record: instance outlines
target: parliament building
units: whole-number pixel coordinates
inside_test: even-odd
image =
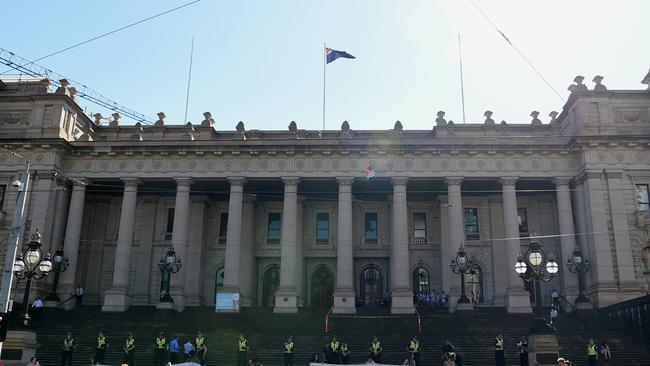
[[[38,228],[45,252],[62,248],[69,263],[67,270],[31,286],[36,295],[45,299],[55,287],[63,302],[79,284],[85,291],[83,304],[100,305],[104,311],[123,311],[131,306],[154,306],[182,311],[186,307],[215,306],[220,293],[232,299],[234,312],[243,307],[269,307],[280,313],[292,313],[303,307],[332,308],[333,313],[355,313],[360,307],[389,306],[392,313],[413,313],[418,294],[445,291],[452,312],[461,293],[461,277],[449,266],[462,245],[472,265],[465,282],[478,306],[503,307],[514,313],[530,312],[533,296],[515,270],[518,256],[526,251],[531,240],[539,240],[545,252],[554,255],[560,269],[554,278],[540,286],[544,302],[553,287],[572,304],[582,289],[592,307],[600,308],[647,294],[650,286],[650,90],[608,90],[597,76],[593,89],[577,79],[565,104],[542,121],[539,111],[517,122],[495,121],[487,110],[483,122],[455,124],[440,110],[428,130],[407,130],[398,120],[390,130],[357,130],[346,121],[336,130],[304,130],[292,121],[284,131],[248,129],[243,122],[217,126],[207,111],[201,123],[166,124],[164,112],[154,124],[125,123],[116,112],[108,121],[100,115],[86,116],[73,87],[52,87],[48,79],[0,80],[0,242],[8,242],[19,192],[12,183],[30,162],[31,166],[21,238],[23,245]],[[576,250],[591,264],[583,275],[568,270],[567,263]],[[160,262],[171,249],[182,264],[175,273],[161,272]],[[25,281],[14,281],[12,297],[20,302]],[[168,290],[174,303],[162,301]]]

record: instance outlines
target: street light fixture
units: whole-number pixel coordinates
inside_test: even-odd
[[[461,242],[457,253],[455,259],[451,261],[450,266],[452,272],[456,273],[461,275],[461,295],[456,303],[460,304],[469,304],[470,302],[466,295],[465,282],[465,275],[470,268],[472,267],[473,263],[469,259],[462,243]]]
[[[589,303],[588,298],[584,294],[583,274],[587,273],[590,269],[590,265],[589,261],[585,259],[582,255],[580,247],[576,247],[573,252],[571,257],[567,259],[567,266],[570,272],[578,274],[578,286],[579,294],[575,302],[578,303]]]
[[[53,270],[53,264],[49,252],[44,258],[41,246],[41,235],[37,230],[32,234],[31,239],[26,248],[20,253],[17,256],[13,266],[13,273],[19,280],[26,279],[26,284],[23,301],[24,309],[24,325],[28,326],[30,318],[28,313],[29,307],[29,298],[31,287],[31,281],[41,279],[48,275]]]
[[[162,276],[167,276],[165,287],[165,294],[160,298],[160,302],[166,302],[173,303],[173,300],[170,294],[170,290],[171,274],[176,273],[181,269],[182,265],[181,259],[177,257],[176,253],[172,245],[170,247],[159,263],[159,267],[162,273]]]
[[[57,293],[57,289],[60,275],[61,272],[65,272],[69,266],[69,261],[64,255],[63,247],[56,250],[52,260],[53,263],[52,272],[54,272],[54,277],[52,289],[52,293],[44,300],[49,301],[55,301],[59,303],[60,299]]]

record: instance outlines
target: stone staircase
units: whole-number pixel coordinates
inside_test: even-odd
[[[99,307],[83,307],[69,312],[47,309],[38,323],[34,324],[39,344],[37,355],[45,366],[58,365],[62,340],[67,331],[72,332],[78,344],[73,364],[87,366],[94,348],[97,331],[102,329],[111,344],[107,353],[107,364],[120,365],[124,339],[129,331],[133,333],[136,340],[137,349],[135,362],[137,366],[153,365],[154,336],[161,330],[166,332],[168,339],[172,335],[177,336],[181,345],[188,340],[193,340],[197,330],[202,331],[207,340],[208,350],[207,365],[236,365],[237,336],[241,332],[247,335],[251,349],[249,358],[258,357],[268,366],[281,365],[283,343],[288,335],[293,335],[296,343],[295,365],[305,365],[313,353],[321,353],[326,341],[332,333],[347,341],[352,352],[352,363],[362,363],[366,360],[371,335],[376,334],[382,341],[384,349],[384,363],[401,364],[405,357],[408,340],[418,332],[417,316],[362,315],[358,316],[330,316],[330,334],[324,334],[325,310],[302,309],[297,315],[274,315],[271,310],[262,308],[247,309],[238,314],[215,314],[212,308],[189,308],[182,313],[158,311],[150,307],[134,307],[123,313],[102,313]],[[419,335],[422,346],[422,366],[440,365],[440,349],[446,339],[452,340],[463,359],[463,364],[481,366],[494,364],[492,341],[498,330],[504,331],[507,365],[518,365],[516,342],[526,333],[533,316],[508,314],[502,309],[481,308],[471,318],[463,319],[449,314],[443,309],[425,309],[421,314],[423,332]],[[574,365],[586,365],[585,346],[588,339],[593,337],[598,343],[607,338],[611,346],[614,359],[610,361],[599,361],[599,365],[648,365],[649,351],[631,335],[619,330],[605,329],[593,320],[569,316],[560,318],[558,337],[562,348],[561,355],[576,361]]]

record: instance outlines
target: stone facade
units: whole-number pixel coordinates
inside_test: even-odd
[[[578,276],[568,271],[565,263],[577,245],[592,265],[585,277],[585,292],[595,306],[602,307],[649,292],[648,206],[636,192],[650,184],[650,95],[648,91],[608,90],[602,85],[596,92],[574,86],[561,113],[552,112],[550,124],[542,124],[534,110],[531,123],[521,124],[494,123],[488,110],[485,123],[453,124],[440,110],[431,130],[406,130],[398,122],[392,130],[355,130],[345,121],[340,130],[302,130],[293,121],[286,131],[247,130],[242,121],[231,131],[215,130],[209,111],[200,125],[165,125],[163,112],[154,126],[120,124],[119,115],[103,126],[101,114],[90,120],[65,88],[51,94],[47,80],[5,82],[0,90],[0,190],[3,214],[0,240],[6,240],[17,194],[10,184],[29,159],[33,171],[23,235],[40,228],[45,249],[63,247],[71,267],[59,277],[59,293],[69,294],[77,283],[86,288],[85,303],[101,305],[105,311],[122,311],[132,305],[158,305],[162,276],[157,264],[171,246],[184,263],[180,271],[171,275],[170,289],[177,311],[187,306],[214,305],[216,291],[239,293],[241,306],[273,306],[276,312],[295,312],[300,306],[334,306],[334,312],[352,313],[356,306],[374,306],[390,290],[393,313],[413,313],[413,291],[444,290],[449,294],[452,311],[460,292],[460,279],[448,266],[462,242],[476,267],[476,280],[470,285],[484,306],[505,306],[510,312],[530,312],[530,298],[513,268],[519,253],[524,251],[534,230],[547,251],[557,256],[561,271],[547,286],[558,288],[572,302],[578,294]],[[47,295],[51,282],[35,289]],[[364,170],[372,170],[377,177],[367,180]]]

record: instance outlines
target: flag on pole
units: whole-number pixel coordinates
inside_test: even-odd
[[[366,178],[369,180],[375,177],[375,172],[373,168],[369,163],[368,165],[364,170],[365,175],[366,173]]]
[[[343,58],[354,59],[356,57],[350,54],[345,51],[341,51],[332,49],[326,47],[325,49],[326,59],[326,63],[330,63],[334,61],[339,58]]]

